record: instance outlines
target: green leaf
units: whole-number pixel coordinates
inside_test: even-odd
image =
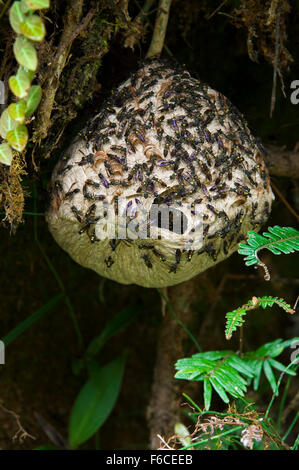
[[[284,348],[281,338],[276,340],[265,344],[258,348],[256,352],[257,356],[263,358],[263,360],[267,358],[267,356],[274,357],[275,357],[279,355],[283,352]]]
[[[29,90],[28,92],[28,96],[26,102],[26,114],[25,112],[26,117],[28,117],[32,115],[38,106],[41,100],[42,96],[42,90],[40,86],[38,85],[33,85]]]
[[[284,299],[276,297],[268,296],[262,296],[264,297],[259,297],[257,298],[259,306],[263,308],[271,307],[275,304],[279,306],[281,308],[290,313],[291,309],[291,307]]]
[[[11,76],[9,79],[9,86],[14,95],[18,97],[19,98],[23,98],[27,96],[27,92],[30,87],[31,82],[27,72],[23,69],[19,70],[16,76]]]
[[[100,335],[94,338],[89,345],[86,352],[86,356],[88,360],[92,358],[98,354],[104,345],[109,339],[127,326],[140,311],[140,309],[136,308],[127,308],[118,314],[110,320],[103,330]]]
[[[282,372],[284,372],[290,375],[295,376],[297,375],[295,371],[290,368],[289,370],[288,368],[281,363],[280,362],[273,359],[269,359],[268,361],[271,365],[274,368]]]
[[[258,234],[252,231],[248,231],[248,239],[247,244],[240,243],[238,253],[246,256],[245,261],[246,265],[258,264],[262,265],[258,257],[258,252],[263,249],[267,249],[274,254],[282,254],[280,253],[288,254],[299,250],[299,231],[291,227],[285,227],[276,226],[268,228],[268,232],[264,232],[263,235]]]
[[[61,450],[61,448],[57,446],[53,445],[42,445],[37,447],[33,450],[44,450],[48,451],[53,450]]]
[[[214,361],[217,360],[221,359],[225,356],[230,354],[232,352],[228,350],[224,350],[220,351],[207,351],[203,353],[197,353],[191,356],[193,357],[184,360],[188,360],[192,361],[192,363],[197,359],[199,359],[200,362],[203,358],[205,359]]]
[[[45,26],[41,18],[37,15],[31,15],[26,18],[19,26],[21,33],[27,38],[31,40],[40,42],[44,39],[46,32]]]
[[[9,18],[10,24],[12,28],[17,34],[21,34],[20,27],[20,23],[22,23],[25,19],[25,17],[21,8],[20,2],[19,1],[15,1],[12,5],[9,11]]]
[[[276,381],[275,376],[271,367],[271,366],[268,361],[264,361],[264,372],[268,380],[273,391],[274,393],[275,391],[277,396],[278,392],[276,389]]]
[[[105,327],[99,336],[96,336],[90,343],[87,348],[84,359],[82,358],[74,360],[72,364],[73,372],[75,375],[79,375],[82,370],[91,359],[98,355],[105,344],[109,339],[123,329],[134,319],[136,315],[140,313],[140,309],[133,307],[134,308],[129,308],[122,311],[112,318]]]
[[[275,304],[289,313],[293,315],[294,311],[288,303],[284,299],[276,297],[270,296],[264,296],[262,297],[254,297],[242,306],[230,312],[226,313],[226,320],[225,335],[227,340],[231,339],[232,333],[239,327],[244,323],[244,318],[247,314],[247,310],[251,310],[260,307],[264,308],[271,307]]]
[[[282,353],[284,349],[288,347],[293,343],[299,340],[299,338],[296,337],[289,340],[283,341],[279,339],[263,345],[255,351],[247,352],[243,357],[244,362],[251,367],[254,373],[254,388],[255,392],[258,389],[262,370],[264,370],[265,375],[269,382],[273,391],[276,390],[276,379],[272,369],[272,367],[280,371],[288,373],[290,375],[296,375],[296,372],[290,368],[291,369],[287,369],[284,365],[277,361],[273,359]]]
[[[13,50],[17,61],[21,65],[34,72],[37,68],[37,54],[33,44],[26,37],[20,36],[16,38],[13,46]]]
[[[71,448],[75,449],[87,440],[100,428],[111,412],[116,402],[119,393],[123,375],[125,362],[125,355],[121,355],[115,360],[94,372],[92,376],[82,388],[75,402],[71,415],[69,429],[69,441]]]
[[[240,307],[230,312],[226,313],[226,322],[225,335],[227,340],[231,339],[232,335],[233,332],[244,323],[245,319],[241,317],[246,316],[246,310],[244,307]]]
[[[174,430],[175,434],[183,446],[188,446],[192,444],[191,439],[190,433],[187,428],[184,424],[178,422],[178,423],[175,424]]]
[[[11,164],[12,159],[13,155],[11,148],[6,142],[5,142],[0,145],[0,163],[10,166]]]
[[[30,70],[26,69],[26,67],[20,66],[18,69],[17,75],[12,75],[9,79],[8,81],[9,87],[13,93],[15,95],[19,98],[25,98],[27,95],[27,91],[29,90],[31,82],[34,76],[34,72]]]
[[[8,111],[7,107],[2,113],[0,119],[0,134],[3,139],[6,139],[7,133],[12,130],[16,129],[18,127],[19,123],[12,119]]]
[[[297,342],[299,341],[299,337],[294,337],[294,338],[287,340],[283,341],[281,345],[284,349],[287,347],[291,346],[292,344]]]
[[[30,9],[26,3],[26,0],[22,0],[18,3],[20,3],[20,6],[21,10],[24,14],[29,12],[30,10]]]
[[[210,378],[211,385],[212,385],[214,389],[220,397],[225,403],[229,403],[229,399],[222,386],[214,379]]]
[[[212,393],[212,387],[207,377],[204,380],[204,403],[206,411],[210,409]]]
[[[49,8],[50,6],[50,0],[24,0],[24,1],[28,7],[32,10],[43,9]]]
[[[26,101],[22,100],[15,103],[10,104],[8,108],[8,113],[10,114],[11,118],[18,122],[19,123],[23,123],[25,119],[26,103]]]
[[[248,381],[248,377],[252,378],[254,374],[252,367],[231,351],[210,351],[205,353],[198,353],[189,358],[180,359],[175,365],[176,371],[175,378],[183,379],[187,380],[204,381],[204,393],[205,407],[210,406],[212,392],[211,385],[223,400],[227,403],[228,398],[227,393],[236,398],[242,397],[247,389]],[[245,379],[241,374],[246,375]]]
[[[20,124],[16,129],[12,130],[7,133],[6,138],[10,146],[14,149],[20,152],[26,147],[28,140],[28,130],[27,128],[24,124]]]
[[[252,368],[251,369],[250,364],[248,364],[242,359],[235,355],[231,355],[229,358],[229,364],[236,370],[242,374],[246,376],[251,378],[254,376],[254,372]]]
[[[48,302],[30,316],[20,323],[11,331],[4,337],[3,336],[2,340],[6,347],[14,341],[32,325],[41,318],[49,311],[63,298],[63,294],[59,294],[54,297]]]
[[[257,362],[257,366],[255,371],[254,384],[254,390],[257,391],[258,389],[259,384],[262,370],[263,368],[263,361],[259,361],[261,362]]]

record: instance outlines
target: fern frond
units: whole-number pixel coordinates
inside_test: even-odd
[[[236,331],[237,327],[241,326],[244,322],[245,320],[241,317],[246,316],[247,312],[245,307],[240,307],[230,312],[226,313],[226,321],[225,336],[227,340],[231,339],[232,335],[233,332]]]
[[[264,308],[271,307],[275,304],[286,311],[288,313],[293,314],[295,311],[284,299],[276,297],[268,296],[258,297],[254,297],[242,306],[230,312],[226,313],[226,319],[225,336],[227,340],[231,339],[233,332],[244,323],[247,311],[260,307]]]
[[[257,298],[258,302],[258,305],[263,308],[271,307],[275,304],[276,304],[281,308],[283,309],[288,313],[294,314],[294,309],[291,308],[290,304],[287,303],[284,299],[276,297],[268,296],[265,296]]]
[[[268,232],[264,232],[262,235],[252,231],[248,231],[248,239],[247,244],[243,243],[240,243],[238,253],[245,256],[245,264],[248,266],[257,264],[263,267],[265,271],[265,280],[270,280],[270,274],[265,264],[258,258],[258,252],[263,249],[267,249],[277,255],[282,253],[287,254],[299,251],[299,231],[291,227],[285,227],[276,226],[268,228]]]
[[[263,345],[255,351],[245,353],[242,359],[254,372],[254,391],[258,389],[262,372],[263,371],[274,393],[277,394],[277,385],[274,373],[272,369],[274,369],[292,376],[296,375],[295,367],[291,368],[274,359],[282,353],[287,348],[298,342],[299,338],[296,337],[289,340],[278,339],[272,342]]]
[[[254,377],[252,368],[247,364],[233,351],[210,351],[203,353],[198,353],[188,358],[179,359],[175,365],[176,371],[175,378],[189,380],[204,381],[204,391],[205,407],[207,411],[210,406],[212,395],[212,389],[216,392],[225,403],[229,402],[228,394],[235,398],[243,397],[246,392],[248,379],[252,379]]]

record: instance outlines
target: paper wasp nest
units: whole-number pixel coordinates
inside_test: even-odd
[[[173,285],[189,279],[227,257],[238,248],[238,243],[244,239],[248,230],[258,230],[269,215],[273,197],[260,146],[249,130],[244,118],[228,99],[202,82],[190,77],[188,72],[158,60],[150,60],[116,89],[55,167],[52,178],[51,201],[47,216],[50,231],[57,242],[78,263],[95,271],[101,275],[125,284],[133,283],[148,287],[160,287]],[[168,225],[155,207],[169,209]]]

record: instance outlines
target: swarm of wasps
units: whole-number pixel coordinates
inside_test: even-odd
[[[252,135],[243,116],[222,94],[210,89],[207,84],[191,78],[189,74],[178,66],[170,65],[156,59],[149,62],[115,90],[103,105],[101,110],[80,135],[86,142],[86,152],[81,151],[82,157],[77,166],[89,166],[97,175],[95,180],[87,178],[82,188],[73,186],[65,191],[63,182],[68,172],[73,171],[74,163],[69,163],[69,157],[62,158],[53,190],[57,208],[63,200],[71,201],[81,191],[84,199],[91,203],[85,214],[72,203],[71,210],[75,220],[80,224],[79,235],[86,233],[92,243],[98,242],[95,227],[100,217],[96,216],[97,201],[107,201],[107,190],[113,188],[113,196],[109,203],[115,203],[128,187],[134,186],[135,193],[129,196],[137,201],[151,197],[154,203],[170,205],[177,202],[193,199],[193,203],[202,204],[204,221],[212,214],[223,221],[222,228],[215,231],[207,221],[204,226],[204,235],[208,241],[196,254],[205,253],[215,261],[220,248],[227,254],[232,244],[240,239],[239,231],[249,208],[244,209],[253,189],[260,192],[269,191],[269,181],[262,157],[256,158],[257,150],[261,156],[262,149],[259,143]],[[141,259],[148,269],[152,269],[154,262],[169,263],[169,273],[176,274],[182,262],[190,262],[196,251],[175,249],[172,261],[168,260],[153,244],[137,243]],[[267,201],[261,215],[257,219],[258,202],[253,202],[249,217],[254,228],[264,223],[271,209]],[[219,210],[228,195],[234,195],[238,210],[232,219],[223,209]],[[121,242],[131,246],[133,242],[129,240],[112,240],[110,244],[111,254],[104,259],[108,269],[113,265],[116,248]],[[143,162],[135,161],[135,154],[141,145],[144,158]],[[236,169],[241,170],[244,177],[241,181],[233,176]],[[167,170],[171,186],[165,183],[163,175]],[[215,239],[223,241],[215,244]]]

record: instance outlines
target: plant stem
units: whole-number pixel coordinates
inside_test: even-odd
[[[174,318],[177,322],[185,331],[191,340],[191,342],[192,340],[200,353],[201,351],[201,349],[197,341],[185,324],[181,321],[175,312],[174,308],[172,306],[167,298],[160,289],[157,289],[159,293],[166,303],[170,311]]]
[[[278,395],[278,391],[282,380],[284,376],[290,368],[296,364],[297,364],[297,358],[295,358],[287,367],[285,371],[281,373],[281,374],[278,380],[275,391],[273,393],[272,397],[265,414],[265,419],[267,419],[269,415],[270,410],[275,399]]]
[[[157,436],[161,434],[163,438],[167,438],[174,433],[174,424],[179,420],[182,391],[186,391],[186,384],[174,378],[175,373],[174,366],[177,360],[184,355],[184,344],[188,334],[194,342],[194,337],[189,331],[185,324],[190,325],[195,319],[195,314],[191,307],[196,295],[198,295],[198,280],[193,279],[168,289],[169,298],[166,302],[168,307],[163,317],[158,340],[156,362],[150,402],[148,409],[147,416],[150,433],[150,444],[152,449],[157,449],[160,445],[160,440]],[[195,341],[196,347],[199,348],[199,344]]]
[[[290,433],[291,431],[294,427],[299,417],[299,413],[298,411],[294,418],[292,422],[284,436],[283,435],[282,441],[285,441]]]
[[[205,439],[203,439],[196,443],[194,443],[185,447],[179,450],[187,450],[192,447],[196,447],[207,442],[223,437],[232,433],[235,433],[239,431],[245,427],[243,426],[238,426],[229,430],[217,435],[211,436]]]
[[[146,56],[146,58],[150,58],[155,57],[160,55],[163,49],[166,32],[169,15],[171,3],[171,0],[160,0],[157,15],[153,34],[150,46]]]
[[[64,295],[64,299],[68,310],[74,325],[80,347],[83,352],[84,349],[84,343],[83,338],[76,316],[75,312],[69,297],[66,293],[63,283],[59,275],[47,254],[39,240],[38,235],[36,213],[37,215],[37,192],[35,183],[33,188],[34,204],[34,212],[35,214],[33,224],[34,222],[34,239],[49,269],[52,273],[57,283],[61,290]]]

